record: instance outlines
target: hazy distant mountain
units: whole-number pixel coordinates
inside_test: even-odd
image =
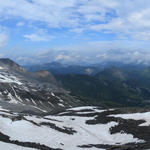
[[[89,66],[73,65],[64,65],[57,62],[51,62],[53,63],[48,63],[40,65],[40,64],[38,65],[24,66],[28,71],[34,72],[42,70],[46,70],[49,71],[54,74],[66,74],[70,73],[75,74],[84,74],[93,75],[95,74],[102,69],[101,67]]]
[[[96,104],[108,106],[144,106],[149,105],[150,99],[150,69],[146,65],[140,64],[128,64],[113,62],[106,63],[100,64],[94,64],[89,66],[69,65],[63,65],[59,63],[55,62],[41,65],[31,66],[26,66],[27,69],[31,71],[47,70],[56,76],[57,80],[62,83],[62,84],[67,90],[71,90],[72,94],[78,97],[84,101],[87,102],[87,101],[93,104]]]
[[[26,68],[28,71],[35,72],[42,70],[46,70],[55,69],[59,68],[57,69],[64,67],[63,65],[57,62],[54,62],[50,63],[41,64],[33,65],[28,65],[27,67],[27,65],[23,67]]]
[[[127,79],[127,76],[125,72],[124,72],[120,69],[116,67],[112,67],[108,68],[96,74],[96,77],[100,79],[100,80],[104,79],[105,81],[105,79],[110,80],[108,79],[114,80],[118,80],[122,81]]]
[[[81,63],[80,65],[75,64],[73,65],[69,63],[67,64],[62,64],[58,62],[47,63],[43,64],[31,65],[24,66],[28,71],[32,72],[36,72],[42,70],[46,70],[52,73],[53,74],[57,74],[55,75],[62,74],[77,74],[94,75],[103,70],[108,69],[106,68],[111,68],[115,67],[125,71],[128,72],[133,72],[134,69],[135,73],[137,71],[142,71],[148,67],[148,66],[143,64],[129,63],[129,64],[118,62],[111,61],[109,62],[104,62],[95,64],[91,64],[87,65]]]

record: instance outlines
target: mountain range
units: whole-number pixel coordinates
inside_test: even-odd
[[[58,62],[53,62],[51,63],[42,64],[34,65],[27,65],[22,67],[26,68],[28,71],[32,72],[36,72],[40,70],[46,70],[50,72],[55,75],[56,74],[67,74],[71,73],[74,74],[86,74],[91,75],[95,74],[103,68],[101,67],[92,66],[88,65],[90,66],[74,65],[70,65],[62,64]]]
[[[82,73],[77,69],[68,74],[67,72],[61,74],[61,72],[54,74],[50,72],[50,70],[37,66],[36,71],[30,72],[25,69],[11,60],[6,58],[4,59],[0,59],[0,136],[0,149],[11,150],[98,150],[146,150],[150,149],[150,142],[149,138],[150,124],[149,119],[150,111],[149,106],[150,86],[150,67],[129,67],[123,66],[119,67],[107,67],[99,70],[99,72],[97,67],[95,73],[87,74],[84,70],[90,66],[85,66]],[[57,65],[54,63],[53,69],[59,69],[54,65]],[[123,108],[122,106],[129,106]]]
[[[27,67],[25,68],[33,72],[38,71],[44,69],[52,73],[55,77],[61,86],[70,91],[72,95],[77,97],[86,103],[97,105],[105,107],[127,107],[148,106],[150,103],[150,67],[144,65],[130,64],[116,63],[114,62],[101,65],[102,64],[94,64],[89,66],[69,65],[63,65],[59,63],[52,63]]]
[[[134,107],[141,106],[149,106],[150,102],[150,72],[149,68],[148,68],[141,70],[127,70],[122,68],[122,69],[114,67],[110,67],[101,71],[93,76],[85,75],[75,75],[71,74],[65,75],[57,75],[56,78],[61,81],[62,85],[67,89],[71,90],[72,94],[77,96],[78,97],[79,97],[85,101],[89,101],[95,105],[97,104],[100,105],[118,107],[126,107],[130,106]]]

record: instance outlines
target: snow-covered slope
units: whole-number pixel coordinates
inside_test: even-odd
[[[133,120],[123,119],[117,119],[119,114],[117,113],[121,113],[121,110],[101,110],[100,108],[92,107],[80,107],[73,109],[69,109],[64,112],[54,115],[50,115],[40,116],[23,114],[19,113],[14,113],[0,108],[0,148],[4,148],[6,150],[33,150],[37,149],[44,150],[97,150],[129,150],[131,149],[142,150],[150,148],[149,139],[148,139],[150,127],[139,126],[141,122],[141,118]],[[135,130],[139,129],[137,128],[146,129],[146,131],[139,133]],[[114,113],[115,117],[109,116]],[[145,115],[143,112],[140,116]],[[130,125],[127,127],[127,123]],[[133,134],[133,129],[135,131]]]

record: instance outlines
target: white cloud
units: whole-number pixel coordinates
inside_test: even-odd
[[[30,34],[24,35],[24,39],[25,38],[29,40],[34,42],[45,41],[46,42],[51,40],[53,38],[47,35],[43,35],[37,34],[32,33],[34,34]]]
[[[21,26],[24,26],[25,23],[23,22],[19,22],[15,25],[19,27]]]
[[[125,1],[117,0],[91,0],[93,1],[85,0],[31,0],[33,1],[25,0],[6,0],[4,1],[0,1],[0,19],[4,19],[16,17],[22,18],[28,21],[37,22],[37,21],[43,23],[49,27],[56,28],[60,28],[67,27],[71,31],[75,32],[80,33],[86,30],[93,30],[101,32],[110,33],[114,33],[118,35],[118,38],[122,36],[129,36],[135,39],[149,40],[149,33],[145,34],[150,31],[150,0],[123,0]],[[17,25],[19,26],[24,24],[20,21]],[[35,35],[31,35],[36,39],[39,39]]]
[[[92,64],[97,63],[118,62],[125,63],[135,63],[150,64],[150,50],[149,52],[150,43],[146,41],[137,41],[120,40],[112,41],[104,41],[88,42],[84,44],[71,45],[63,46],[59,46],[56,48],[43,49],[43,48],[39,49],[36,53],[31,51],[31,53],[29,54],[22,54],[16,57],[19,59],[17,61],[21,64],[28,64],[29,62],[35,64],[41,64],[49,62],[57,61],[62,63],[73,64],[79,64],[84,65],[85,62],[87,64],[92,63]],[[16,59],[15,55],[12,59]]]
[[[7,45],[8,41],[8,36],[4,33],[0,33],[0,48],[1,48]]]
[[[0,11],[1,17],[6,18],[16,17],[20,17],[24,19],[34,21],[38,21],[46,23],[48,26],[55,27],[65,26],[72,25],[75,23],[71,8],[74,7],[74,0],[62,0],[64,1],[56,0],[32,0],[32,2],[27,0],[13,0],[15,1],[9,0],[5,0],[5,3],[4,1],[0,1]],[[71,18],[72,16],[72,20]]]
[[[0,48],[2,48],[6,46],[8,44],[9,36],[8,32],[6,27],[0,25]]]
[[[64,60],[69,60],[70,58],[70,56],[68,55],[61,54],[57,56],[56,56],[55,60],[57,61]]]

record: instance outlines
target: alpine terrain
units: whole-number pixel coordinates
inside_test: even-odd
[[[80,100],[75,96],[71,96],[69,91],[64,90],[50,72],[46,71],[39,71],[35,73],[30,73],[10,59],[0,59],[0,149],[7,150],[131,150],[146,150],[150,149],[150,123],[149,119],[150,113],[150,109],[134,108],[122,108],[106,109],[102,107],[92,106],[87,106],[88,103]]]
[[[27,71],[23,68],[11,60],[9,59],[0,59],[0,105],[5,109],[18,112],[26,112],[34,114],[35,113],[47,113],[53,111],[58,111],[62,109],[69,108],[75,106],[79,106],[82,104],[79,100],[74,98],[68,94],[68,91],[66,91],[58,86],[56,81],[55,79],[49,72],[45,71],[40,71],[35,73],[31,73]]]

